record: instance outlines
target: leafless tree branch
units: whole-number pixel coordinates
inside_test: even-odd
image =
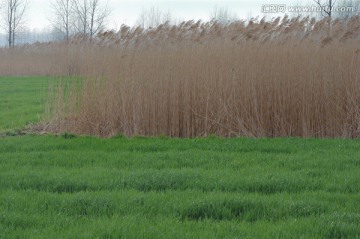
[[[331,18],[332,17],[333,9],[336,3],[336,0],[326,0],[323,4],[321,0],[313,0],[322,10],[322,12],[321,13],[326,15],[327,16]]]
[[[5,0],[2,2],[4,9],[3,8],[4,14],[4,16],[2,20],[3,20],[4,24],[3,26],[7,33],[7,37],[8,45],[11,48],[15,46],[16,37],[18,33],[19,29],[25,25],[25,21],[24,17],[28,8],[29,4],[28,0]]]
[[[74,0],[74,10],[76,15],[77,25],[76,23],[77,30],[85,36],[89,36],[90,40],[99,32],[105,27],[106,20],[109,16],[111,12],[108,6],[108,2],[102,5],[100,4],[100,0]]]
[[[152,7],[148,9],[143,9],[142,12],[138,18],[136,23],[143,28],[157,27],[159,25],[172,22],[172,15],[170,11],[162,11],[158,8],[156,7]]]
[[[74,1],[72,0],[53,0],[50,5],[53,14],[52,15],[52,19],[50,19],[50,20],[52,24],[55,29],[63,34],[66,41],[68,41],[72,32],[72,30],[74,23],[74,10],[73,12],[74,6]]]

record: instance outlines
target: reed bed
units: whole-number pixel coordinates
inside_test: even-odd
[[[346,137],[359,138],[360,131],[360,17],[354,17],[348,20],[334,20],[324,19],[320,21],[308,18],[285,18],[268,21],[254,19],[247,23],[240,21],[226,25],[189,21],[176,26],[163,25],[153,29],[130,28],[123,25],[119,32],[103,32],[89,44],[85,42],[83,37],[75,37],[70,44],[61,43],[31,46],[10,50],[2,50],[2,54],[9,54],[8,67],[0,63],[0,72],[23,74],[39,74],[60,77],[50,88],[51,93],[47,105],[47,117],[39,129],[47,132],[60,133],[66,132],[107,137],[119,134],[153,136],[165,135],[172,137],[201,137],[211,135],[227,137]],[[16,68],[15,60],[21,67]]]

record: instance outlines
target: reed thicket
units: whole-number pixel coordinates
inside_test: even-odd
[[[6,74],[43,74],[61,77],[52,86],[47,108],[47,120],[42,125],[41,129],[51,133],[69,132],[107,137],[118,134],[155,136],[164,135],[175,137],[198,137],[210,135],[229,137],[241,136],[256,137],[360,137],[360,17],[354,17],[348,20],[322,21],[306,18],[262,20],[247,23],[239,21],[224,26],[217,23],[185,22],[177,26],[162,25],[154,29],[129,28],[124,26],[117,32],[103,32],[89,44],[75,38],[70,44],[53,44],[30,46],[12,50],[3,50],[2,54],[9,55],[8,68],[1,64],[0,70]]]

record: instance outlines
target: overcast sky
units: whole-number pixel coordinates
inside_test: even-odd
[[[283,4],[293,2],[293,0],[210,0],[197,0],[193,1],[187,0],[125,0],[109,0],[109,5],[112,10],[112,14],[108,22],[109,28],[113,28],[118,27],[122,24],[133,25],[143,9],[147,9],[153,6],[165,11],[169,10],[174,18],[182,20],[198,19],[207,20],[209,19],[210,12],[216,7],[227,7],[232,12],[236,13],[239,18],[246,18],[250,16],[256,17],[254,16],[262,15],[261,8],[263,4]],[[27,17],[29,24],[28,26],[32,29],[36,28],[41,29],[49,25],[49,21],[48,20],[51,16],[49,5],[51,0],[29,0],[30,3]],[[106,0],[101,1],[106,2]]]

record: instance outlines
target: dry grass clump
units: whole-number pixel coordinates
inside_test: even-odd
[[[154,29],[131,28],[124,26],[117,32],[107,32],[100,34],[93,44],[78,43],[76,39],[69,45],[44,46],[34,50],[40,59],[53,59],[49,67],[49,73],[63,77],[52,86],[48,106],[48,120],[43,129],[52,132],[69,132],[107,137],[118,134],[155,136],[166,135],[173,137],[199,137],[213,134],[226,137],[244,136],[257,137],[360,137],[360,77],[359,30],[356,18],[346,21],[335,21],[327,32],[321,28],[328,20],[317,22],[310,18],[282,19],[278,18],[271,21],[253,19],[249,24],[240,21],[224,26],[217,23],[185,22],[177,26],[162,25]]]

